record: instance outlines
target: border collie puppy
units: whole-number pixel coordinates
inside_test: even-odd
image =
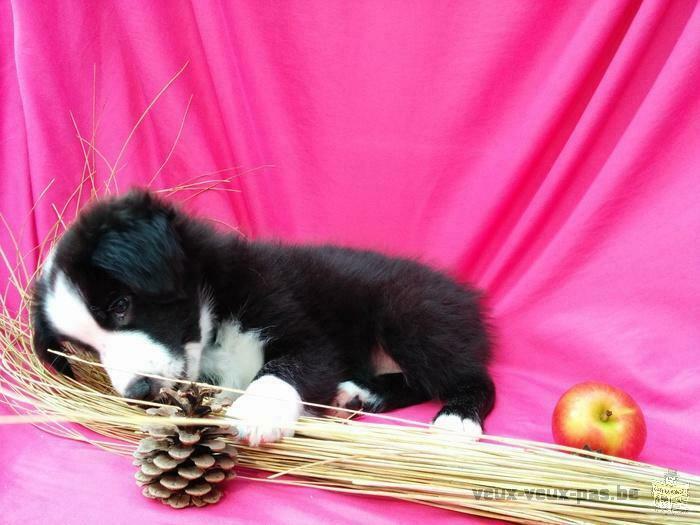
[[[164,383],[138,375],[143,373],[246,390],[229,409],[241,438],[254,446],[293,434],[293,425],[303,411],[302,401],[373,412],[386,411],[436,398],[445,401],[433,425],[478,436],[494,401],[494,386],[486,367],[491,345],[477,292],[464,288],[446,276],[414,261],[332,246],[285,246],[273,243],[247,241],[235,235],[221,233],[144,191],[133,191],[125,196],[101,201],[87,209],[63,236],[47,259],[35,287],[32,313],[34,348],[38,355],[60,372],[71,374],[67,360],[47,351],[69,341],[93,351],[105,367],[115,390],[125,397],[143,400],[156,398]]]

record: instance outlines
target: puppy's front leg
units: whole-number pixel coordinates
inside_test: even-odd
[[[227,411],[227,415],[236,420],[233,424],[238,432],[238,438],[252,446],[275,442],[286,436],[294,435],[294,425],[303,412],[302,400],[311,402],[328,404],[335,392],[341,373],[338,360],[329,346],[323,346],[274,359],[266,363],[242,396],[237,399]]]
[[[235,419],[233,425],[238,433],[238,439],[252,446],[267,443],[275,442],[286,436],[291,436],[294,432],[294,425],[303,411],[300,395],[294,386],[278,376],[271,374],[266,374],[260,376],[249,385],[244,394],[234,401],[227,411],[227,416]]]

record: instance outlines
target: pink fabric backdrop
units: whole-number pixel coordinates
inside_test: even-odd
[[[63,204],[84,173],[84,153],[70,114],[82,136],[96,144],[101,155],[87,155],[102,184],[115,161],[120,188],[147,183],[167,159],[153,187],[162,189],[212,171],[238,167],[206,180],[257,168],[223,185],[241,192],[209,192],[187,201],[194,211],[236,226],[252,237],[277,237],[292,241],[330,241],[416,256],[487,290],[499,338],[493,369],[500,397],[486,429],[493,434],[550,440],[550,414],[559,395],[574,382],[596,378],[623,387],[643,406],[650,434],[642,459],[699,474],[700,366],[700,238],[700,11],[693,0],[556,1],[482,0],[468,2],[394,1],[189,2],[67,1],[52,3],[1,0],[0,209],[17,232],[45,187],[55,180],[27,223],[21,245],[29,251],[56,220],[50,203]],[[462,521],[456,515],[416,506],[244,482],[236,483],[223,503],[206,510],[173,512],[142,498],[132,482],[130,461],[26,427],[0,427],[0,505],[3,523],[218,523],[373,522]],[[187,61],[187,67],[165,92],[118,155],[144,108]],[[425,405],[401,411],[401,415],[428,421],[435,407]],[[0,236],[4,249],[12,245],[4,230]]]

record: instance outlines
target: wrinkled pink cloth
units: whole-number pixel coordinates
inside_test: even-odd
[[[146,184],[158,172],[153,188],[236,176],[221,187],[240,191],[180,192],[191,211],[239,228],[248,235],[298,241],[329,241],[418,257],[486,290],[499,340],[493,367],[498,389],[497,407],[486,425],[489,433],[550,441],[550,416],[558,396],[573,383],[594,378],[622,387],[641,404],[648,422],[648,442],[640,459],[699,474],[700,322],[700,11],[693,0],[554,1],[480,0],[470,2],[336,1],[167,1],[37,2],[0,0],[0,209],[34,266],[36,254],[29,252],[56,221],[56,214],[83,176],[86,155],[102,188],[113,165],[119,189]],[[84,444],[58,439],[27,426],[0,427],[0,506],[2,523],[366,523],[465,522],[460,515],[409,504],[237,480],[221,505],[177,513],[142,497],[133,482],[131,462]],[[400,411],[401,416],[428,421],[436,409],[434,403]],[[148,104],[186,63],[133,133],[129,134]],[[2,248],[13,252],[10,236],[0,227]]]

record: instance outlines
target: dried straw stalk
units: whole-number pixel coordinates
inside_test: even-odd
[[[383,415],[366,415],[393,425],[326,418],[304,417],[297,423],[295,436],[259,449],[238,445],[240,465],[258,475],[245,478],[265,483],[288,484],[368,496],[388,497],[475,515],[521,523],[594,524],[670,523],[693,524],[700,522],[700,477],[681,473],[680,480],[689,486],[684,512],[662,513],[655,503],[651,484],[663,481],[665,468],[539,442],[489,436],[476,443],[454,433],[429,431],[426,424]],[[57,217],[56,224],[39,247],[27,254],[20,253],[19,244],[10,231],[17,263],[13,264],[0,246],[0,256],[11,277],[0,302],[0,395],[19,415],[0,417],[0,423],[31,423],[50,433],[91,444],[113,453],[130,455],[140,437],[139,426],[154,419],[143,412],[145,407],[159,405],[151,402],[132,403],[112,392],[101,365],[75,349],[68,356],[76,372],[77,381],[48,371],[31,350],[28,319],[29,285],[36,273],[28,271],[25,258],[38,254],[39,259],[67,225],[64,217],[71,202],[78,213],[85,185],[90,199],[110,193],[115,185],[119,162],[139,125],[159,98],[184,70],[184,66],[153,99],[129,134],[115,162],[111,163],[95,147],[95,111],[90,142],[84,138],[73,120],[85,160],[82,181],[61,210],[52,205]],[[234,168],[204,174],[176,187],[158,190],[168,195],[186,191],[189,199],[241,175],[240,171],[225,179],[219,175]],[[638,491],[635,499],[601,498],[604,490],[615,496],[619,488]],[[97,157],[109,168],[103,188],[96,183]],[[17,293],[21,300],[19,308],[10,310],[7,299],[10,292]],[[182,124],[173,144],[157,174],[161,172],[174,151],[182,129]],[[94,439],[86,428],[105,438]],[[177,418],[179,424],[198,422]],[[191,103],[191,97],[186,106],[183,122]]]

